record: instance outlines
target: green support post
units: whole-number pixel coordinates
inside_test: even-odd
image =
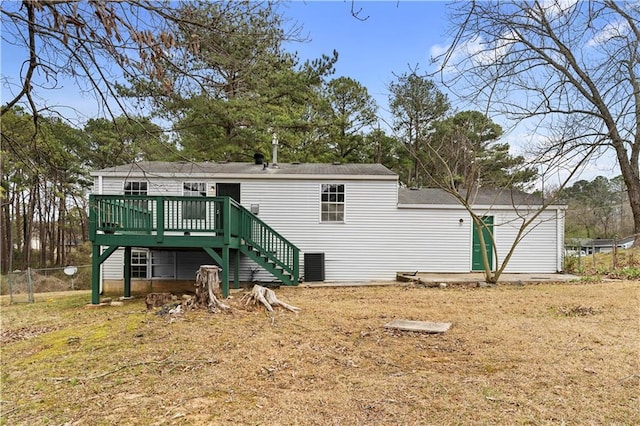
[[[221,264],[222,270],[222,292],[223,298],[227,298],[229,295],[229,271],[230,261],[229,263],[230,250],[228,245],[224,245],[222,249],[222,266]]]
[[[92,296],[91,303],[95,305],[100,304],[100,245],[93,244],[92,255]]]
[[[300,270],[299,251],[296,247],[293,251],[293,284],[295,285],[299,284],[300,280]]]
[[[125,298],[131,298],[131,254],[132,248],[129,246],[125,247],[124,260],[124,294],[123,294]]]
[[[234,289],[239,289],[239,271],[240,255],[240,251],[241,250],[238,249],[234,250]]]

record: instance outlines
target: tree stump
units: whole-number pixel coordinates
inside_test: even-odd
[[[288,304],[279,300],[273,290],[257,285],[255,285],[250,293],[245,294],[241,300],[245,300],[245,306],[251,303],[255,304],[262,303],[268,311],[273,312],[273,306],[279,306],[293,312],[297,312],[302,309]]]
[[[201,265],[196,275],[196,287],[195,296],[185,303],[187,308],[204,308],[211,312],[227,311],[232,308],[221,301],[221,291],[219,273],[222,269],[215,265]]]

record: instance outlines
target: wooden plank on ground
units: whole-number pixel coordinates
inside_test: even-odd
[[[396,329],[406,331],[412,331],[428,333],[443,333],[447,331],[450,327],[452,323],[434,322],[422,321],[400,320],[395,320],[384,325],[385,328]]]

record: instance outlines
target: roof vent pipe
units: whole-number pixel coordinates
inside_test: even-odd
[[[272,168],[277,168],[278,166],[277,162],[278,162],[277,156],[278,146],[278,139],[276,134],[275,131],[272,135],[272,144],[273,148],[272,159]]]

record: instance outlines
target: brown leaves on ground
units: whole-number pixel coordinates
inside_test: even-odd
[[[18,341],[29,339],[36,337],[42,334],[50,332],[56,329],[56,327],[39,327],[22,327],[14,330],[10,329],[5,330],[4,328],[0,329],[0,344],[5,344],[13,342]]]
[[[234,308],[232,314],[216,314],[195,310],[176,316],[161,316],[146,312],[142,297],[123,306],[84,309],[90,295],[58,297],[31,305],[2,305],[3,332],[16,333],[29,327],[52,328],[28,340],[12,340],[2,346],[2,422],[9,424],[284,424],[327,425],[350,424],[385,425],[400,424],[638,424],[639,350],[637,340],[640,333],[639,282],[592,283],[438,289],[397,287],[279,288],[277,296],[303,309],[297,314],[280,308],[269,314],[263,309],[240,309],[240,293],[228,301]],[[383,329],[383,325],[394,319],[453,322],[447,333],[434,335]]]

